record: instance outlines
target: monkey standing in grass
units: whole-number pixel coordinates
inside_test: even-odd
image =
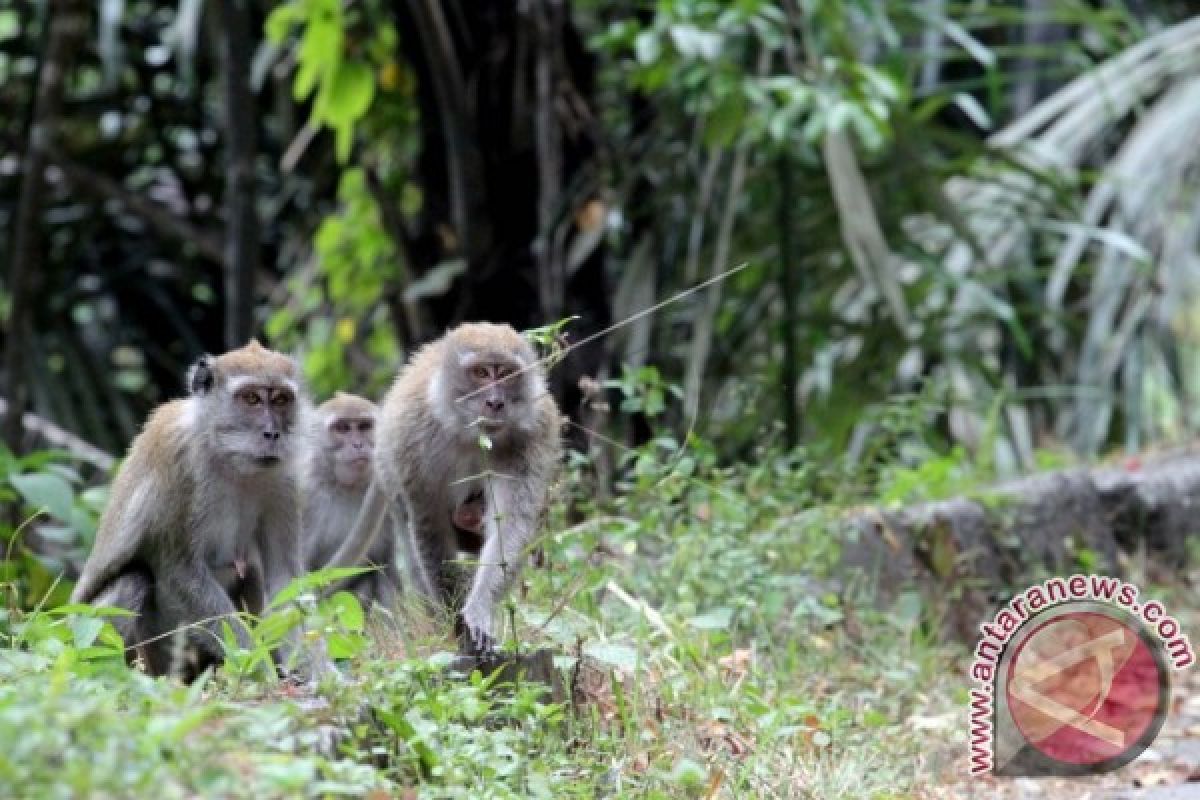
[[[331,561],[336,566],[357,564],[370,547],[390,503],[407,533],[413,583],[419,592],[457,613],[456,621],[465,649],[475,655],[487,654],[495,647],[494,622],[497,606],[520,569],[548,499],[548,490],[561,458],[560,413],[547,391],[543,372],[531,344],[508,325],[473,323],[459,326],[417,352],[402,370],[381,405],[375,462],[377,475],[353,530]],[[482,541],[477,564],[466,576],[451,563],[468,524],[482,522]]]
[[[270,599],[300,573],[297,423],[307,402],[294,360],[253,342],[218,357],[202,356],[188,372],[189,397],[164,403],[150,415],[114,482],[94,546],[72,595],[72,601],[127,608],[134,616],[111,618],[115,627],[152,675],[177,674],[189,680],[224,657],[220,632],[227,621],[241,647],[250,647],[251,637],[236,612],[262,613]],[[277,655],[285,663],[292,646]]]

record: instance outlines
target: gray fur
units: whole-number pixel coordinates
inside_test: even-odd
[[[494,645],[494,620],[498,604],[518,574],[548,499],[547,494],[561,459],[560,416],[554,401],[545,391],[544,377],[531,346],[509,326],[478,323],[463,325],[419,351],[401,372],[382,403],[375,466],[380,492],[404,510],[413,585],[441,607],[459,610],[468,649],[479,653]],[[484,542],[478,565],[466,578],[450,563],[457,553],[454,512],[478,490],[484,490]],[[356,554],[364,551],[379,520],[361,519],[333,561],[354,564]],[[469,381],[471,364],[501,365],[516,374],[502,381],[483,384]],[[478,422],[488,415],[487,403],[504,403],[504,412],[487,419],[486,430]],[[480,447],[480,434],[486,432],[492,449]]]
[[[339,441],[330,428],[339,420],[352,421],[369,417],[374,422],[377,411],[375,405],[360,397],[341,393],[317,409],[314,428],[305,461],[302,526],[306,569],[315,570],[327,566],[350,531],[363,506],[371,480],[370,466],[358,477],[343,470],[339,478],[338,459],[347,457],[347,441]],[[377,605],[385,609],[393,609],[402,584],[396,564],[396,538],[389,518],[386,533],[375,534],[364,558],[354,565],[378,567],[375,571],[351,578],[343,587],[355,593],[365,610]],[[374,431],[362,438],[369,458],[373,455]]]
[[[72,596],[73,601],[123,607],[136,615],[115,623],[132,652],[139,654],[152,674],[181,673],[187,678],[222,658],[221,627],[227,621],[243,648],[252,642],[236,612],[263,613],[269,599],[301,573],[298,533],[297,463],[295,454],[296,422],[305,409],[302,394],[285,408],[266,399],[297,385],[295,365],[286,357],[253,344],[205,362],[190,374],[198,394],[162,405],[150,415],[113,484],[110,499],[101,520],[94,547]],[[242,405],[224,388],[230,376],[248,376],[276,389],[264,390],[264,402],[253,408]],[[194,380],[198,371],[209,370],[212,380]]]

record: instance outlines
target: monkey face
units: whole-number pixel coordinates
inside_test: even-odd
[[[528,416],[528,381],[521,371],[524,364],[515,357],[497,354],[480,355],[469,353],[460,359],[458,395],[460,405],[470,421],[485,433],[494,434],[501,433],[514,423]]]
[[[362,488],[370,479],[374,443],[375,421],[373,416],[360,417],[335,417],[328,420],[325,433],[327,451],[332,463],[334,477],[338,483],[348,488]]]
[[[245,472],[269,469],[291,460],[295,436],[293,432],[303,401],[296,363],[287,356],[264,348],[254,340],[245,346],[216,357],[204,355],[188,370],[187,383],[191,396],[188,400],[186,426],[209,439],[217,456],[230,459],[234,467]]]
[[[291,458],[297,410],[296,389],[286,384],[249,378],[235,378],[230,380],[226,393],[217,392],[217,400],[223,398],[214,423],[221,450],[235,457],[239,466],[253,468],[272,468]]]

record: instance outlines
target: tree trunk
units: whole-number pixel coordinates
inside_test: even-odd
[[[14,222],[14,245],[7,286],[11,308],[5,346],[5,372],[7,383],[8,411],[4,418],[3,439],[14,452],[21,449],[23,434],[22,420],[29,402],[29,394],[26,356],[29,343],[31,302],[42,261],[42,213],[45,189],[44,172],[62,112],[65,80],[78,50],[78,42],[88,24],[87,5],[79,0],[49,0],[46,9],[47,33],[44,53],[37,84],[27,148],[23,162],[23,175]]]
[[[433,336],[452,324],[468,320],[502,321],[521,328],[546,324],[568,314],[581,317],[570,330],[576,340],[609,324],[611,314],[602,246],[575,247],[603,218],[604,206],[598,181],[596,123],[590,109],[595,67],[570,17],[569,5],[557,0],[485,0],[459,1],[397,0],[393,7],[405,58],[417,75],[422,147],[419,167],[425,202],[412,239],[406,247],[416,277],[448,259],[464,258],[468,268],[448,293],[429,302]],[[601,342],[573,353],[550,379],[566,411],[577,412],[580,400],[577,378],[594,372],[607,356]]]
[[[222,0],[218,3],[219,53],[221,65],[225,116],[225,138],[226,170],[224,203],[226,217],[225,252],[225,349],[234,349],[246,343],[254,332],[254,281],[259,259],[259,226],[256,202],[256,101],[249,85],[252,48],[248,0]]]

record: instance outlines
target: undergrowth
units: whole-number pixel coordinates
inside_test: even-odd
[[[704,441],[657,438],[623,456],[615,492],[608,497],[591,486],[591,464],[578,460],[563,479],[542,545],[542,569],[528,569],[505,614],[507,648],[552,650],[562,681],[557,697],[535,682],[510,683],[447,672],[453,644],[446,626],[407,609],[397,619],[367,618],[346,593],[318,602],[313,592],[330,574],[300,579],[279,603],[284,610],[255,625],[255,648],[238,652],[231,641],[226,666],[188,687],[125,668],[121,641],[99,613],[65,604],[67,584],[46,579],[58,566],[41,555],[44,530],[73,526],[79,534],[60,556],[65,561],[87,548],[99,503],[77,474],[52,468],[61,459],[6,460],[8,499],[43,513],[30,526],[27,514],[7,528],[6,605],[0,615],[0,796],[117,796],[192,797],[394,796],[430,798],[739,797],[895,798],[911,796],[944,762],[913,730],[954,731],[964,692],[959,650],[934,642],[938,609],[927,609],[914,591],[882,611],[851,602],[833,573],[842,534],[836,507],[903,491],[905,468],[927,477],[929,458],[960,459],[958,452],[920,451],[923,466],[889,445],[851,464],[765,448],[741,467],[722,467]],[[312,684],[281,681],[270,666],[269,650],[293,625],[304,628],[303,641],[324,642],[338,669]],[[965,481],[977,464],[952,467]],[[23,476],[56,474],[49,482]]]

